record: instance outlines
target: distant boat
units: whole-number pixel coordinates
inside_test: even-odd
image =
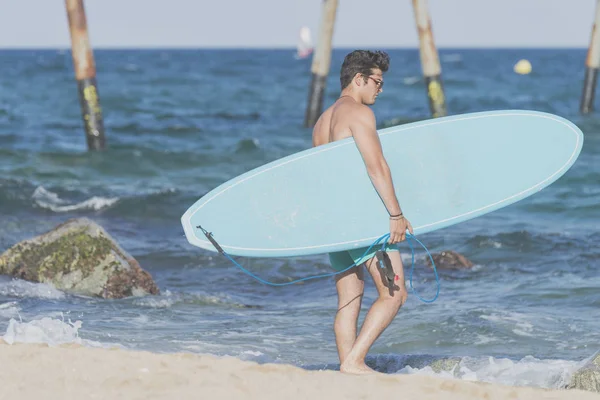
[[[297,51],[295,55],[295,59],[303,59],[307,57],[312,54],[313,50],[313,46],[311,38],[311,30],[305,26],[300,29],[299,36],[299,40],[297,46]]]

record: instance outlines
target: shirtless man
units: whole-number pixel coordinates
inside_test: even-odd
[[[346,138],[353,137],[371,180],[389,214],[389,246],[405,240],[406,229],[412,234],[412,227],[409,221],[404,217],[396,196],[389,168],[383,154],[381,144],[376,129],[375,113],[367,106],[374,104],[383,87],[383,75],[389,68],[389,57],[386,53],[356,50],[346,56],[341,69],[340,78],[342,90],[339,99],[321,115],[313,130],[313,146],[317,146]],[[332,267],[339,271],[345,269],[354,263],[358,265],[344,273],[336,275],[336,286],[338,294],[338,310],[335,317],[334,328],[341,372],[356,374],[375,372],[365,364],[365,358],[371,346],[393,319],[407,299],[402,262],[396,246],[390,246],[386,251],[391,261],[393,270],[397,276],[395,282],[389,286],[377,263],[376,249],[362,258],[367,249],[357,249],[329,254]],[[378,291],[379,296],[370,309],[357,337],[357,324],[364,291],[364,278],[363,263],[371,275]]]

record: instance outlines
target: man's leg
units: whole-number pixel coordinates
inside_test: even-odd
[[[371,346],[393,319],[398,312],[401,306],[405,303],[407,296],[404,280],[403,265],[398,251],[390,251],[388,254],[398,279],[389,286],[385,277],[384,270],[378,267],[376,258],[375,257],[366,262],[366,266],[370,273],[377,288],[379,296],[370,309],[363,323],[360,333],[356,339],[352,348],[345,358],[341,366],[340,371],[347,373],[365,373],[374,372],[365,363],[365,358]]]
[[[345,361],[346,357],[352,348],[356,339],[357,327],[357,323],[364,291],[364,271],[362,266],[358,266],[336,276],[336,287],[338,294],[338,309],[335,317],[334,326],[334,330],[340,363],[341,364]],[[346,268],[354,262],[348,256],[347,259],[351,261],[346,264]]]

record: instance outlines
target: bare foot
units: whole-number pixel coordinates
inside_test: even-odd
[[[348,374],[353,374],[357,375],[362,374],[373,374],[378,372],[367,366],[364,362],[360,363],[352,363],[347,361],[340,366],[340,372]]]

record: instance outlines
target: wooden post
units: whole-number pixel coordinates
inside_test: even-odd
[[[441,78],[441,67],[437,50],[434,41],[431,26],[430,18],[426,0],[412,0],[414,13],[420,44],[420,56],[422,69],[425,80],[431,113],[434,118],[447,115],[443,86]]]
[[[597,0],[595,18],[592,30],[591,38],[586,61],[586,69],[580,108],[581,113],[586,114],[591,112],[593,107],[598,71],[600,67],[600,0]]]
[[[307,127],[313,127],[322,112],[323,104],[323,98],[326,86],[327,77],[330,69],[331,59],[332,38],[333,36],[338,0],[322,0],[322,9],[321,24],[318,42],[313,58],[311,70],[312,74],[312,78],[304,124]]]
[[[103,121],[96,80],[96,71],[92,49],[89,42],[86,19],[83,0],[65,0],[69,24],[72,48],[72,54],[76,79],[78,88],[81,110],[84,124],[88,147],[89,150],[102,150],[105,146],[105,141]]]

